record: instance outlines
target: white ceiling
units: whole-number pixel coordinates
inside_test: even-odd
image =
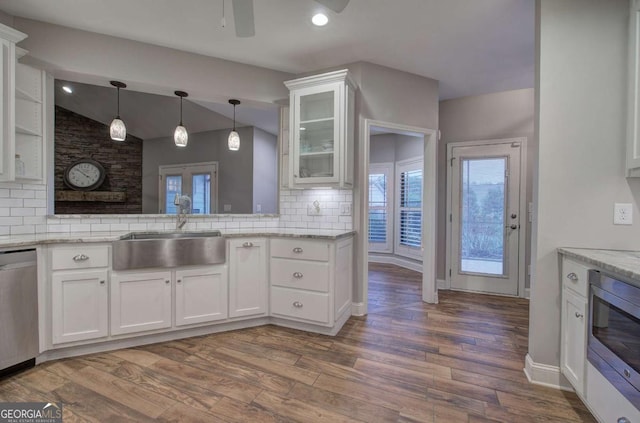
[[[534,0],[352,0],[340,15],[327,11],[331,22],[323,28],[313,27],[308,18],[322,6],[311,0],[254,0],[256,36],[252,38],[236,38],[234,29],[231,2],[226,0],[226,28],[221,28],[222,0],[0,0],[0,9],[13,15],[250,64],[293,73],[303,73],[358,61],[367,61],[440,80],[440,99],[446,99],[512,89],[534,87]]]

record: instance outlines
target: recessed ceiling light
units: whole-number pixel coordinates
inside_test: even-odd
[[[318,13],[312,17],[312,23],[317,26],[323,26],[327,24],[328,22],[328,18],[325,14],[321,13]]]
[[[73,89],[69,86],[66,85],[62,86],[62,90],[67,93],[69,94],[73,93]]]

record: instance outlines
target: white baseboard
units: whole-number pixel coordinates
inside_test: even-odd
[[[573,388],[563,375],[562,375],[559,367],[534,362],[528,353],[526,356],[524,372],[530,383],[567,391],[573,391]]]
[[[530,288],[525,288],[524,293],[524,298],[529,299],[530,299]]]
[[[362,302],[358,303],[352,303],[352,311],[351,315],[356,316],[363,316],[366,314],[365,311],[365,304]]]
[[[436,281],[437,287],[438,290],[443,289],[445,290],[450,289],[446,280],[437,279]]]
[[[369,255],[368,260],[369,262],[376,263],[393,264],[407,269],[416,271],[422,273],[422,269],[423,267],[421,262],[409,259],[395,255],[381,255]]]

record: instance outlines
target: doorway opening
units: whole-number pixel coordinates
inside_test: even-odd
[[[525,221],[521,215],[526,215],[525,164],[526,138],[511,139],[464,143],[450,143],[447,147],[448,170],[447,187],[447,262],[446,284],[449,289],[512,296],[524,296],[525,238]]]
[[[358,235],[359,252],[353,314],[360,315],[367,314],[369,262],[391,263],[422,272],[422,298],[424,302],[437,303],[435,266],[436,244],[436,130],[371,120],[363,118],[359,154],[359,175],[361,183],[355,198],[356,227],[361,229]]]

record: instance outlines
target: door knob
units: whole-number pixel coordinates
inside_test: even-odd
[[[507,225],[506,228],[509,229],[515,230],[518,229],[518,225],[514,224],[510,224],[512,225]]]
[[[509,216],[513,219],[516,219],[517,218],[517,214],[513,213]]]

